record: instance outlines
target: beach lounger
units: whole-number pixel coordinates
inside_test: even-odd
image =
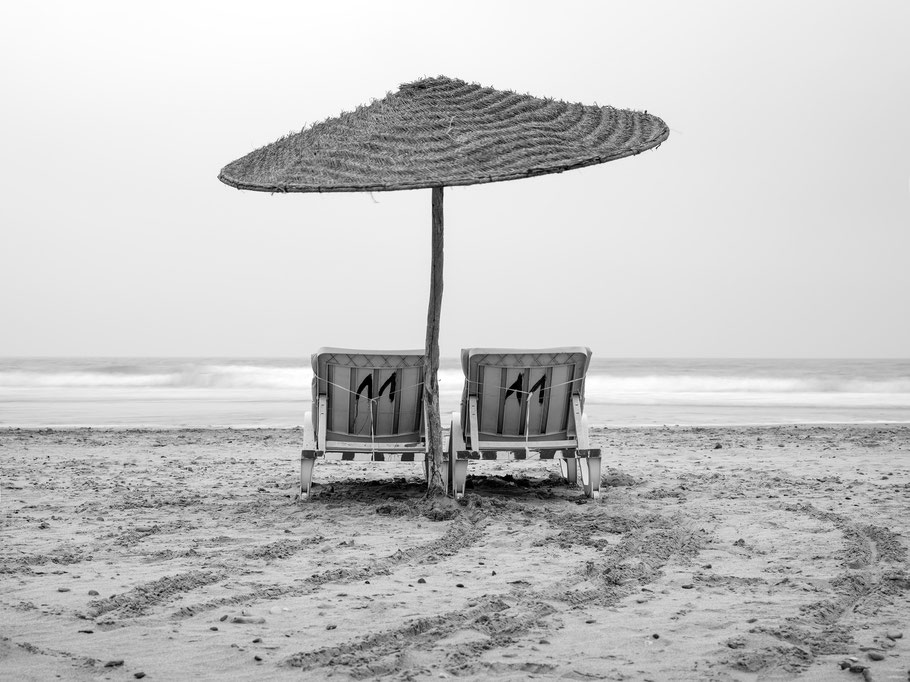
[[[423,351],[376,351],[333,348],[322,348],[312,356],[313,379],[312,384],[313,409],[304,416],[304,446],[301,456],[299,500],[306,500],[310,493],[314,466],[318,458],[358,461],[404,461],[423,462],[426,474],[426,448],[423,386],[424,356]]]
[[[584,382],[592,351],[584,346],[536,350],[472,348],[463,350],[461,359],[465,382],[460,413],[453,413],[447,452],[449,485],[457,498],[464,494],[468,463],[472,459],[558,459],[564,479],[574,484],[580,472],[585,494],[590,497],[599,498],[601,471],[600,449],[590,447],[584,407]]]

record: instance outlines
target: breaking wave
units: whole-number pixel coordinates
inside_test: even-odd
[[[277,366],[273,364],[151,361],[145,363],[109,364],[74,361],[75,365],[84,364],[95,366],[0,368],[0,388],[35,389],[242,389],[283,390],[309,392],[313,373],[309,366]],[[594,368],[586,379],[586,393],[589,399],[622,395],[704,394],[794,394],[819,393],[882,394],[910,394],[910,377],[903,376],[874,378],[850,376],[761,376],[706,374],[649,374],[629,376]],[[444,368],[438,373],[442,392],[460,392],[463,384],[461,369]]]
[[[893,379],[877,380],[837,377],[803,378],[695,375],[683,376],[660,375],[638,376],[613,376],[601,374],[592,374],[587,383],[587,390],[596,393],[769,393],[905,393],[910,394],[910,379]]]
[[[71,371],[43,371],[24,370],[0,371],[0,388],[117,389],[170,388],[277,389],[304,390],[309,388],[312,373],[309,368],[280,367],[249,365],[186,364],[181,366],[157,368],[139,365],[121,365]]]
[[[298,425],[311,400],[312,369],[306,359],[0,359],[0,425],[146,425],[157,426],[250,425]],[[769,361],[608,360],[594,363],[586,379],[585,395],[593,423],[693,423],[732,422],[910,421],[910,361]],[[444,415],[459,408],[464,379],[458,360],[446,359],[439,373],[441,406]]]

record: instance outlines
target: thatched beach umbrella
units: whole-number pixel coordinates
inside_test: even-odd
[[[426,340],[425,390],[430,467],[429,490],[441,489],[443,452],[438,393],[439,327],[443,278],[443,186],[466,185],[512,180],[584,167],[626,157],[656,147],[668,137],[669,129],[659,117],[640,112],[562,102],[488,88],[445,77],[423,79],[402,85],[398,91],[368,105],[317,124],[254,151],[222,168],[219,180],[239,189],[269,192],[323,192],[384,191],[427,188],[432,189],[432,264]]]

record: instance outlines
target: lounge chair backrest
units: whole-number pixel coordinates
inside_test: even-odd
[[[466,379],[462,403],[462,423],[467,430],[469,422],[468,411],[469,398],[476,397],[478,404],[478,429],[481,440],[512,439],[520,438],[530,441],[540,441],[565,438],[574,426],[570,418],[574,393],[584,400],[584,380],[591,356],[591,350],[585,347],[565,347],[535,350],[473,348],[462,350],[462,366]]]
[[[313,405],[313,426],[318,429],[318,402],[321,395],[327,397],[326,428],[327,440],[374,442],[413,442],[423,440],[424,429],[423,398],[424,355],[422,351],[375,351],[332,348],[322,348],[312,356],[313,380],[312,385]]]

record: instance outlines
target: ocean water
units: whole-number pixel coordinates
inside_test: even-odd
[[[0,427],[64,427],[81,426],[125,428],[162,427],[292,427],[302,425],[310,403],[311,366],[308,359],[216,358],[0,358]],[[794,360],[594,359],[586,384],[586,410],[593,425],[687,425],[910,422],[910,360]],[[442,360],[440,383],[444,425],[459,403],[463,378],[457,359]]]

